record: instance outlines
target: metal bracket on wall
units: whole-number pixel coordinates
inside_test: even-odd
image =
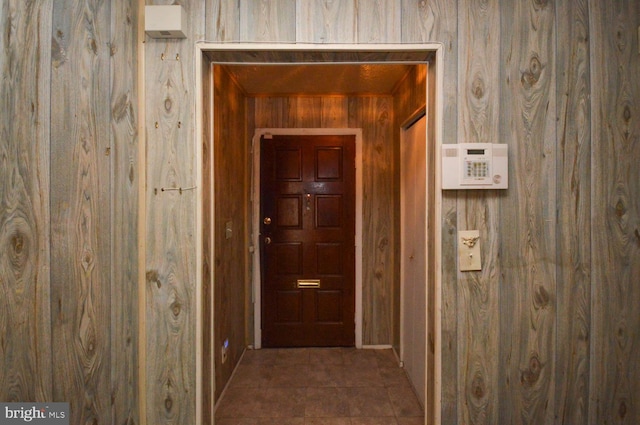
[[[172,187],[166,188],[164,187],[160,188],[161,193],[162,192],[169,191],[178,191],[181,195],[183,191],[187,191],[196,189],[198,187],[196,186],[191,186],[193,187],[188,187],[184,188],[180,187]],[[154,195],[158,195],[158,188],[154,188]]]

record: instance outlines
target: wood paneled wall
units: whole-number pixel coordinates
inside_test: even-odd
[[[0,401],[69,401],[71,423],[139,423],[137,387],[138,331],[137,300],[138,169],[137,52],[138,16],[136,3],[96,1],[4,1],[0,7],[0,25],[3,29],[0,54],[2,112],[0,116],[0,348]]]
[[[244,95],[224,68],[214,66],[214,187],[205,190],[214,190],[215,195],[214,216],[214,239],[215,247],[214,272],[215,308],[214,312],[215,398],[217,399],[224,388],[247,344],[247,337],[245,333],[245,317],[248,313],[245,303],[250,291],[250,282],[246,272],[246,265],[250,262],[248,249],[249,241],[247,228],[250,221],[250,213],[248,208],[249,196],[251,192],[250,177],[249,149],[251,136],[247,134],[246,103]],[[223,365],[220,353],[223,342],[229,339],[228,358]],[[226,226],[231,225],[231,235],[226,234]]]
[[[206,0],[206,38],[211,41],[246,41],[348,43],[437,41],[444,44],[443,142],[500,142],[509,144],[511,183],[508,191],[443,193],[442,244],[442,409],[443,423],[594,423],[605,420],[632,423],[638,420],[640,410],[630,395],[639,375],[638,309],[624,303],[638,291],[637,270],[640,259],[636,231],[638,227],[637,172],[629,165],[638,158],[635,140],[639,128],[634,116],[640,102],[633,72],[638,63],[636,30],[640,20],[633,0],[622,1],[607,10],[598,1],[554,2],[531,0],[515,4],[493,1],[458,0],[357,2],[297,1],[265,2]],[[319,126],[328,118],[320,101],[308,98],[282,108],[278,100],[266,98],[256,104],[256,126]],[[479,229],[483,240],[484,271],[464,274],[457,271],[455,237],[457,230]],[[373,317],[393,317],[393,293],[374,305],[382,310],[364,313]],[[393,322],[366,327],[365,342],[381,335],[393,335]],[[364,115],[371,104],[352,110]],[[374,264],[384,263],[373,249]],[[341,123],[340,115],[335,115],[333,126]],[[623,320],[614,315],[623,310]],[[369,223],[384,228],[385,223]]]
[[[508,2],[469,0],[336,1],[320,0],[181,0],[188,18],[186,40],[136,42],[139,2],[4,0],[0,6],[1,36],[0,125],[0,400],[69,400],[72,404],[72,423],[195,423],[196,228],[194,191],[160,191],[164,188],[192,187],[195,183],[195,97],[194,43],[199,40],[334,43],[441,41],[444,50],[443,143],[495,141],[509,143],[511,182],[508,191],[447,193],[443,195],[442,242],[442,423],[639,423],[640,341],[640,228],[639,123],[640,103],[638,39],[640,12],[637,0],[573,0]],[[473,227],[482,231],[484,270],[470,275],[456,272],[455,232]],[[367,315],[381,319],[367,329],[367,337],[391,334],[392,295],[388,294]],[[138,355],[136,276],[139,266],[145,275],[144,352]],[[144,48],[145,111],[137,111],[136,54]],[[144,114],[147,150],[144,170],[136,165],[138,114]],[[147,206],[142,233],[146,263],[138,265],[137,216],[138,195]],[[388,273],[379,241],[371,240],[370,265],[377,272]],[[376,99],[363,98],[348,122],[381,110]],[[386,233],[387,222],[369,222],[371,234]],[[140,359],[145,381],[137,383],[136,366]],[[146,193],[136,193],[139,178],[146,178]],[[144,401],[136,398],[138,383],[144,388]],[[370,184],[386,184],[372,174]]]
[[[640,348],[640,308],[637,301],[640,297],[640,156],[640,83],[637,75],[640,65],[640,49],[637,29],[640,24],[640,4],[636,1],[622,1],[611,4],[589,1],[589,34],[591,59],[591,162],[585,166],[591,166],[591,263],[583,262],[584,251],[577,251],[571,265],[575,270],[580,283],[591,274],[590,286],[575,285],[579,295],[589,288],[591,296],[591,314],[582,318],[582,310],[575,314],[581,324],[573,336],[582,343],[586,329],[590,342],[588,354],[583,344],[578,346],[589,360],[588,378],[577,382],[589,382],[589,405],[584,407],[584,413],[593,424],[606,422],[630,424],[640,421]],[[583,137],[576,137],[572,143],[588,140],[585,129],[578,122],[574,131]],[[582,107],[579,96],[569,98],[576,108]],[[584,21],[582,19],[574,37],[579,41]],[[579,243],[589,244],[581,235],[570,235]],[[581,211],[577,218],[584,222],[588,213]],[[577,78],[573,80],[576,88],[582,88],[581,80]]]
[[[255,104],[255,128],[362,128],[363,140],[363,330],[363,345],[390,344],[393,338],[394,313],[392,304],[394,275],[394,194],[393,131],[393,98],[389,96],[364,96],[360,97],[330,96],[298,96],[294,97],[258,97],[251,100]]]

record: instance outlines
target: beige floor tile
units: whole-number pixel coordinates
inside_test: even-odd
[[[229,387],[225,392],[216,410],[216,418],[232,418],[255,417],[260,417],[262,406],[265,402],[267,389],[263,388],[255,388]]]
[[[353,349],[345,350],[343,354],[344,363],[345,365],[375,368],[378,366],[377,357],[375,350],[367,349],[357,349]]]
[[[391,350],[357,350],[353,348],[310,348],[306,349],[277,349],[247,350],[219,404],[216,414],[216,424],[224,425],[423,425],[424,420],[422,410],[414,394],[404,370],[398,367],[396,358]]]
[[[384,349],[382,350],[375,350],[376,358],[379,367],[399,367],[399,361],[392,349]]]
[[[341,348],[313,348],[309,350],[309,365],[339,365],[344,364],[344,353],[349,349]]]
[[[220,419],[216,419],[216,425],[305,425],[305,418],[222,418]]]
[[[424,417],[408,417],[406,418],[397,418],[398,425],[425,425]]]
[[[246,364],[242,363],[237,367],[233,377],[228,387],[267,387],[271,385],[272,375],[273,377],[272,367],[266,367],[265,365],[253,364]]]
[[[286,365],[309,364],[309,349],[305,348],[285,348],[283,349],[277,349],[277,364]]]
[[[249,365],[255,364],[260,365],[273,365],[277,363],[278,354],[278,350],[274,349],[263,349],[259,350],[246,350],[240,364]]]
[[[350,417],[394,417],[394,411],[388,397],[386,388],[382,387],[356,387],[354,388],[346,388],[345,390],[349,405]]]
[[[314,387],[307,388],[305,408],[305,417],[327,418],[328,417],[349,417],[349,405],[345,389],[341,388],[319,388]]]
[[[347,417],[339,418],[323,418],[305,418],[305,425],[351,425],[352,423],[351,419]]]
[[[306,389],[302,388],[271,388],[267,390],[267,398],[266,403],[263,407],[263,417],[281,418],[292,417],[303,417],[305,409]]]
[[[362,417],[358,418],[351,418],[351,425],[397,425],[398,423],[394,417]]]
[[[411,387],[403,386],[398,387],[388,387],[387,389],[389,398],[393,407],[396,417],[419,417],[424,415],[423,410],[416,397]]]
[[[338,375],[335,376],[337,386],[352,387],[384,387],[384,382],[377,367],[372,367],[357,365],[344,365],[339,370]]]
[[[407,377],[406,373],[404,369],[397,366],[385,367],[387,366],[378,368],[384,386],[390,387],[391,386],[405,386],[410,387],[410,383]]]
[[[279,365],[272,366],[270,371],[272,375],[271,384],[274,387],[282,387],[286,388],[295,387],[308,387],[308,381],[306,371],[309,365],[291,365],[277,364]]]

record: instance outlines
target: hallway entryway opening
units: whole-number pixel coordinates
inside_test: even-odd
[[[426,327],[413,335],[432,351],[412,357],[413,364],[424,364],[424,379],[411,382],[425,409],[425,423],[431,423],[439,417],[440,335],[440,196],[439,167],[442,97],[441,45],[312,45],[199,44],[196,58],[198,77],[197,131],[198,219],[198,285],[197,362],[198,368],[197,409],[200,423],[213,423],[215,405],[247,348],[262,348],[265,329],[280,329],[269,346],[346,346],[390,350],[403,362],[402,334],[407,322],[401,288],[412,287],[403,282],[403,240],[411,233],[401,212],[401,181],[404,171],[412,169],[400,148],[408,120],[421,111],[425,117],[424,149],[412,166],[422,167],[425,204],[424,228],[414,232],[424,245],[421,280],[425,310],[414,310]],[[352,162],[337,141],[306,151],[304,144],[279,146],[274,153],[278,166],[269,171],[281,187],[274,201],[269,201],[259,185],[267,178],[260,171],[260,155],[264,140],[279,134],[307,135],[315,133],[356,135]],[[263,287],[265,264],[270,264],[279,286]],[[337,328],[345,340],[327,333],[324,340],[308,336],[307,332],[325,332]],[[343,173],[353,173],[354,189],[339,188]],[[315,229],[309,243],[302,243],[297,228]],[[277,310],[266,319],[263,298],[268,297]]]

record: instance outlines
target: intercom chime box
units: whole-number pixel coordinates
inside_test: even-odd
[[[507,144],[473,143],[442,145],[442,189],[508,189],[508,149]]]

